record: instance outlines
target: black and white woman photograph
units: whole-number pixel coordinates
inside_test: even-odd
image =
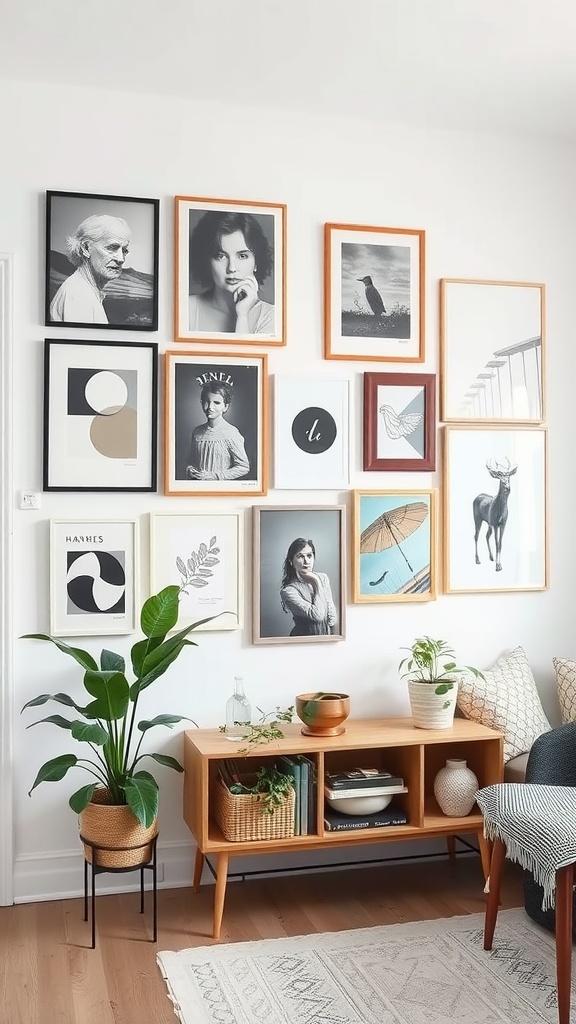
[[[257,644],[321,642],[343,640],[345,635],[345,564],[344,560],[345,506],[261,506],[253,509],[254,593],[253,643]]]
[[[205,353],[200,354],[167,352],[166,359],[166,494],[265,494],[264,422],[266,413],[264,404],[266,356],[248,356],[242,359]]]
[[[208,200],[176,196],[176,341],[200,339],[230,343],[285,344],[285,206],[268,203],[259,204],[232,200]]]
[[[49,191],[46,195],[46,296],[45,323],[98,328],[156,331],[158,324],[158,248],[159,200]]]

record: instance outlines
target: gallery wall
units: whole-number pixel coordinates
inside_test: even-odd
[[[547,712],[557,720],[552,656],[575,656],[572,608],[573,564],[573,242],[576,225],[573,185],[576,151],[564,145],[517,138],[400,127],[354,119],[317,119],[311,114],[226,105],[4,81],[0,94],[3,157],[0,163],[0,250],[14,254],[13,441],[13,592],[10,597],[15,635],[49,629],[49,519],[139,518],[142,597],[148,582],[148,513],[244,509],[244,627],[241,631],[203,633],[147,698],[146,716],[167,710],[191,716],[202,728],[221,725],[235,674],[243,676],[251,704],[267,711],[292,703],[296,693],[328,687],[350,693],[354,717],[408,714],[408,694],[396,675],[402,647],[424,632],[450,641],[462,662],[487,668],[505,649],[521,644],[526,650]],[[436,473],[383,474],[362,472],[362,374],[371,370],[410,370],[407,365],[328,361],[323,358],[323,229],[326,222],[424,229],[426,234],[425,359],[413,372],[439,372],[439,278],[450,277],[542,282],[547,285],[550,587],[548,591],[440,596],[427,604],[353,605],[349,587],[345,640],[314,645],[253,645],[251,631],[252,560],[251,505],[346,505],[350,532],[353,488],[441,488],[442,445]],[[160,199],[160,262],[159,329],[155,336],[161,353],[175,347],[173,320],[173,196],[186,195],[287,203],[287,346],[268,350],[269,373],[349,380],[351,403],[351,490],[270,490],[265,498],[177,497],[156,493],[43,493],[39,511],[17,509],[18,491],[42,491],[42,356],[44,337],[96,340],[93,330],[44,328],[44,196],[46,188]],[[14,807],[15,899],[22,901],[77,894],[82,883],[76,820],[66,802],[77,781],[42,786],[29,800],[27,793],[40,762],[62,751],[62,735],[46,725],[27,731],[19,707],[39,692],[74,691],[79,676],[58,651],[29,641],[14,640]],[[160,854],[166,884],[186,884],[191,878],[192,845],[181,817],[181,778],[167,771],[161,775]],[[89,638],[81,644],[97,652],[103,644],[127,653],[131,637]],[[179,735],[166,732],[158,741],[165,752],[179,756]],[[163,398],[159,403],[159,481],[162,477]],[[105,342],[136,340],[132,332],[106,331]]]

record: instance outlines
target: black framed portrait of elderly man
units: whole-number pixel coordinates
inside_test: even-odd
[[[175,215],[176,274],[175,279],[175,340],[283,346],[286,342],[285,263],[286,205],[177,196]]]
[[[45,325],[50,326],[56,324],[103,329],[153,331],[158,329],[159,200],[72,192],[46,191],[46,258]]]

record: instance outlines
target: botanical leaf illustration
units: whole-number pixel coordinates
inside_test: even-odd
[[[182,578],[181,591],[186,594],[188,586],[198,589],[209,585],[208,580],[214,575],[212,567],[219,565],[221,560],[217,557],[220,553],[220,548],[216,546],[217,537],[213,535],[208,546],[202,542],[199,546],[198,551],[192,551],[185,562],[179,555],[176,559],[176,566]]]

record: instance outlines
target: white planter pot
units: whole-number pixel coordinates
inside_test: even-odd
[[[452,680],[452,687],[446,694],[436,695],[436,684],[425,683],[414,680],[408,680],[408,690],[414,727],[428,729],[441,729],[450,728],[453,724],[458,686],[458,680]]]

